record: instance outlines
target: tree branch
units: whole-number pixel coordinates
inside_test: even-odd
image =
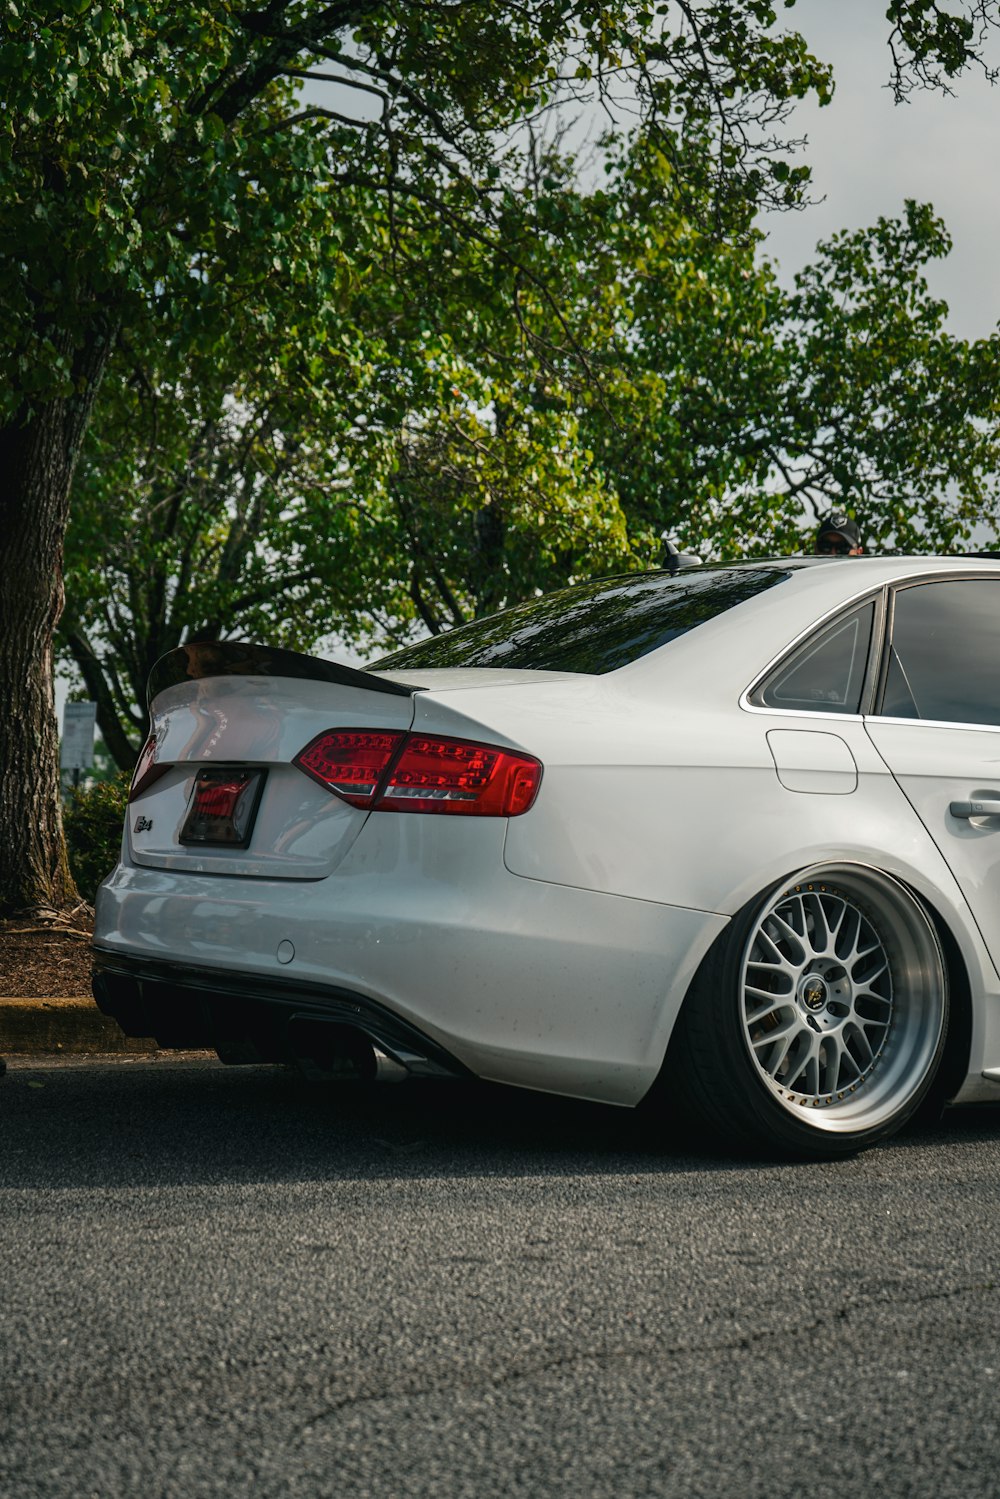
[[[116,709],[104,670],[85,632],[78,626],[72,625],[67,628],[65,624],[61,632],[91,698],[97,705],[97,723],[102,737],[119,770],[128,771],[134,767],[140,746],[130,740]]]

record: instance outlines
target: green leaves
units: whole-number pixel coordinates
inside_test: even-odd
[[[974,524],[997,530],[1000,391],[1000,337],[967,342],[946,334],[946,306],[930,296],[922,271],[928,262],[949,252],[948,232],[929,206],[907,201],[900,219],[880,219],[868,230],[838,235],[822,247],[816,263],[799,276],[789,304],[788,351],[796,366],[797,410],[815,411],[816,434],[799,460],[800,484],[848,503],[864,522],[870,547],[885,545],[920,551],[953,548],[969,541]]]
[[[42,0],[26,0],[5,9],[5,40],[0,56],[0,258],[8,268],[0,356],[30,361],[33,398],[57,398],[64,388],[57,372],[47,384],[43,327],[53,323],[74,345],[86,340],[98,310],[113,301],[126,326],[187,283],[230,277],[236,235],[244,268],[255,246],[259,277],[311,262],[321,284],[317,199],[324,185],[366,184],[392,206],[389,235],[398,213],[447,195],[446,212],[458,233],[497,235],[516,198],[526,162],[526,137],[510,133],[541,107],[579,103],[616,68],[631,74],[641,107],[653,112],[675,99],[690,129],[724,136],[724,169],[713,186],[718,210],[746,221],[747,208],[772,179],[752,164],[759,149],[742,125],[759,110],[777,121],[787,99],[823,85],[824,72],[793,35],[772,34],[772,13],[754,4],[709,5],[686,23],[680,7],[532,0],[526,5],[412,7],[397,0],[359,0],[339,31],[332,11],[308,0],[274,13],[249,14],[233,0],[211,5],[195,0],[165,7],[150,0],[107,0],[53,8]],[[315,67],[343,78],[335,109],[301,107],[289,78]],[[211,342],[220,298],[200,299],[195,327]],[[0,397],[0,421],[18,416],[24,393],[8,385]],[[728,131],[712,100],[732,98],[742,128]],[[702,195],[695,155],[681,153],[692,178],[692,204]],[[780,178],[782,200],[794,201],[801,179],[790,172]],[[667,13],[682,29],[673,46],[661,24]],[[46,225],[45,256],[38,254],[38,223]],[[364,98],[376,113],[371,120],[355,107]],[[664,136],[676,156],[673,126]],[[691,45],[696,23],[703,48]]]
[[[796,545],[804,512],[843,500],[887,543],[957,539],[994,506],[996,345],[949,340],[921,269],[948,241],[928,208],[830,242],[788,297],[756,254],[758,210],[801,203],[809,172],[782,144],[792,102],[830,96],[833,79],[775,3],[553,0],[471,5],[356,0],[348,16],[311,0],[249,13],[237,0],[116,0],[66,5],[20,0],[4,9],[0,77],[0,264],[4,264],[0,425],[27,421],[46,402],[82,397],[78,354],[115,323],[123,330],[77,475],[65,638],[79,658],[99,659],[125,736],[137,734],[137,702],[151,653],[193,633],[240,629],[307,646],[334,628],[355,638],[435,629],[587,572],[655,562],[661,529],[707,555]],[[900,0],[888,13],[914,76],[954,76],[973,57],[979,33],[921,0]],[[585,186],[558,133],[577,109],[606,107],[602,187]],[[970,3],[961,16],[985,26],[984,7]]]
[[[905,98],[915,87],[930,87],[951,93],[951,82],[970,66],[977,65],[995,82],[997,70],[986,65],[985,55],[990,33],[1000,25],[1000,17],[990,0],[966,0],[959,13],[942,7],[933,0],[890,0],[885,16],[892,24],[890,47],[893,64],[891,83],[898,100]]]

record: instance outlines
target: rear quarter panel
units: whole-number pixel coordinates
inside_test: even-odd
[[[1000,1059],[1000,982],[956,879],[868,737],[861,718],[827,714],[783,714],[740,707],[738,694],[754,675],[695,692],[695,666],[681,665],[672,678],[611,676],[490,693],[448,694],[448,702],[425,700],[418,712],[427,720],[449,714],[460,701],[481,735],[484,721],[503,726],[503,738],[543,760],[543,783],[533,809],[509,822],[503,855],[507,869],[526,880],[563,885],[729,917],[770,888],[813,863],[842,860],[874,865],[914,889],[952,931],[969,975],[974,1004],[970,1080]],[[808,745],[810,733],[836,749],[829,776],[816,776],[814,755],[806,755],[802,775],[779,775],[767,736],[776,730],[794,737],[784,743]],[[843,774],[846,753],[857,767],[856,779]],[[964,1096],[993,1096],[970,1082]],[[828,789],[808,790],[813,778]]]

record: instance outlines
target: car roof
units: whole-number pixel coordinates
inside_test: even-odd
[[[671,690],[703,695],[708,675],[725,698],[740,693],[796,641],[832,616],[867,598],[885,585],[951,575],[1000,576],[1000,559],[961,555],[898,554],[881,556],[835,557],[817,556],[749,558],[725,567],[772,570],[785,574],[779,586],[766,590],[610,674],[624,684],[633,679],[637,687],[642,677],[669,679]]]
[[[858,556],[822,555],[789,555],[771,554],[725,562],[712,562],[704,565],[743,568],[773,567],[800,570],[849,568],[870,571],[885,569],[894,575],[926,567],[931,571],[959,569],[967,565],[976,570],[996,569],[1000,562],[1000,552],[951,553],[947,554],[901,553],[903,552],[867,553]]]
[[[709,580],[714,575],[755,574],[772,582],[710,618],[635,655],[633,659],[597,672],[609,686],[613,681],[626,690],[690,693],[702,698],[715,687],[727,697],[740,692],[803,635],[891,583],[948,575],[978,573],[1000,577],[1000,560],[968,556],[892,555],[852,557],[807,555],[759,557],[713,563],[676,572],[623,573],[591,581],[582,587],[612,591],[619,585],[647,584],[659,579],[666,591]],[[371,669],[418,682],[434,691],[499,685],[498,670],[514,671],[506,663],[428,665],[389,657]],[[564,673],[578,681],[594,678],[586,669],[547,667],[545,677]],[[519,679],[540,678],[542,668],[530,667],[518,672]],[[571,587],[548,597],[573,599],[578,590]]]

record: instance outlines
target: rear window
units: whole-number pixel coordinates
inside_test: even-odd
[[[874,618],[874,603],[869,603],[845,617],[836,620],[792,653],[749,699],[753,704],[782,710],[858,714],[865,679]]]
[[[420,642],[374,662],[368,670],[404,670],[461,667],[497,667],[602,674],[624,666],[776,585],[790,574],[787,563],[780,567],[756,568],[745,565],[697,568],[672,576],[665,572],[623,575],[589,582],[519,604],[505,611]]]

